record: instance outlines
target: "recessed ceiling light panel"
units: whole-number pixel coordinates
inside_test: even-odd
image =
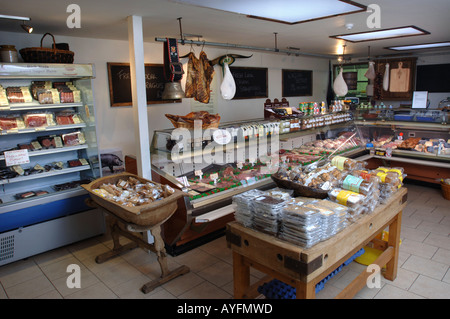
[[[415,50],[424,49],[437,48],[450,47],[450,41],[446,41],[448,42],[439,42],[435,43],[419,44],[400,46],[390,47],[386,47],[386,49],[401,51],[408,50]]]
[[[407,26],[403,27],[376,30],[372,31],[355,33],[330,36],[331,38],[335,38],[345,40],[351,42],[359,42],[376,40],[380,40],[394,38],[412,36],[423,35],[430,34],[430,33],[415,26]]]
[[[175,2],[203,7],[209,8],[246,15],[251,18],[254,18],[289,24],[293,24],[347,14],[366,11],[367,7],[353,1],[345,0],[322,0],[318,3],[314,1],[308,0],[229,0],[225,1],[221,0],[174,0]]]

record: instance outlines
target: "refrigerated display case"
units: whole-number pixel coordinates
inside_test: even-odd
[[[180,200],[178,210],[163,226],[163,236],[169,253],[177,255],[211,236],[222,235],[226,224],[234,219],[234,209],[232,205],[232,196],[251,189],[268,189],[276,187],[270,176],[276,172],[280,161],[290,161],[307,165],[340,154],[351,156],[365,151],[349,112],[338,113],[304,118],[308,122],[309,128],[302,125],[291,127],[290,119],[258,119],[221,124],[218,129],[208,129],[197,132],[186,129],[172,129],[154,131],[151,147],[152,179],[158,182],[172,185],[187,192],[190,196]],[[135,166],[134,160],[127,155],[126,160],[127,172],[136,172],[129,167]]]
[[[17,64],[5,63],[0,65],[0,239],[1,243],[8,242],[7,246],[0,245],[0,264],[7,263],[105,232],[102,212],[87,206],[84,201],[88,194],[79,186],[101,176],[97,143],[95,112],[92,88],[94,73],[93,64]]]
[[[447,122],[447,112],[439,110],[408,110],[406,119],[405,111],[393,111],[392,117],[385,119],[359,120],[355,121],[360,131],[360,136],[372,144],[371,153],[366,159],[371,166],[403,166],[408,178],[431,183],[439,183],[442,178],[448,178],[450,174],[450,126]]]

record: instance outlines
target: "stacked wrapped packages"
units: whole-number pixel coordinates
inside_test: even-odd
[[[326,199],[319,199],[303,197],[291,198],[292,190],[276,189],[264,192],[256,190],[252,190],[233,196],[233,202],[235,206],[235,220],[247,227],[252,228],[270,234],[299,245],[306,248],[311,246],[334,235],[346,227],[347,223],[347,207],[330,201]]]
[[[290,166],[282,165],[277,174],[280,177],[302,185],[326,191],[328,196],[324,199],[305,197],[298,197],[292,198],[293,191],[277,188],[268,191],[252,190],[234,196],[233,201],[235,208],[235,219],[243,225],[275,236],[303,247],[308,248],[335,235],[349,224],[355,221],[364,214],[372,213],[379,203],[384,204],[402,185],[402,181],[405,176],[403,168],[392,168],[380,167],[375,170],[365,170],[366,163],[340,156],[335,156],[331,161],[320,167],[308,168],[300,166]]]

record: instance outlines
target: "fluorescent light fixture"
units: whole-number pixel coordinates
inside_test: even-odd
[[[351,42],[361,42],[366,41],[387,39],[394,38],[412,36],[423,35],[430,34],[430,33],[415,26],[407,26],[395,28],[378,30],[348,34],[336,35],[329,37],[345,40]]]
[[[401,51],[408,50],[414,50],[425,49],[434,48],[449,47],[450,45],[450,41],[446,42],[429,43],[425,44],[419,44],[400,46],[386,47],[386,49]]]
[[[303,22],[359,12],[365,12],[368,7],[349,0],[320,0],[320,4],[315,1],[307,0],[229,0],[225,1],[221,0],[172,0],[175,2],[229,12],[247,15],[248,17],[253,18],[288,24],[295,24]]]
[[[27,21],[32,20],[28,17],[15,16],[7,15],[0,15],[0,18],[3,19],[7,19],[18,20]]]

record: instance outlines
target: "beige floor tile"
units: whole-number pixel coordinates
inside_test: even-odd
[[[442,248],[439,248],[435,254],[433,255],[432,260],[438,262],[448,265],[450,265],[450,250]],[[450,246],[448,246],[446,247],[450,248]]]
[[[450,284],[422,275],[420,275],[409,290],[411,292],[423,296],[427,298],[438,299],[450,299]]]
[[[229,264],[225,262],[221,261],[214,264],[198,272],[199,276],[212,283],[219,287],[221,287],[229,282],[233,281],[233,267]]]
[[[65,297],[65,299],[117,299],[117,295],[116,295],[103,283],[100,282],[98,283],[83,289],[77,291]]]
[[[424,243],[427,244],[434,246],[439,247],[446,249],[450,249],[450,237],[443,235],[432,233],[430,233],[425,240]]]
[[[174,279],[162,285],[163,288],[173,295],[178,297],[179,296],[187,291],[204,282],[206,280],[192,272],[188,272],[190,273],[185,274]]]
[[[416,272],[410,271],[402,268],[398,268],[397,275],[396,279],[393,281],[387,281],[389,284],[405,290],[408,290],[416,279],[417,279],[418,275]]]
[[[56,262],[50,263],[45,263],[45,265],[41,265],[40,267],[43,272],[50,280],[54,280],[63,277],[67,277],[71,274],[67,272],[68,266],[74,264],[78,265],[81,269],[88,270],[81,263],[78,259],[70,255],[65,258],[61,259],[58,258]]]
[[[401,232],[401,238],[404,239],[409,239],[413,240],[417,242],[423,242],[427,236],[428,236],[429,232],[421,230],[414,228],[407,227],[402,225]],[[423,222],[422,220],[421,223]]]
[[[450,226],[426,221],[424,221],[416,228],[419,230],[445,236],[449,236],[447,235],[450,234]]]
[[[32,259],[23,260],[14,262],[0,267],[0,282],[5,289],[18,284],[26,282],[42,275],[42,271],[35,263]]]
[[[380,290],[374,298],[375,299],[423,299],[425,298],[421,296],[408,291],[389,284],[385,284]]]
[[[183,254],[175,257],[174,259],[177,263],[186,265],[190,268],[191,272],[198,272],[207,267],[221,260],[209,254],[200,249],[194,249]]]
[[[402,266],[403,269],[409,270],[441,281],[450,266],[428,259],[412,255]]]
[[[158,292],[164,288],[158,287],[151,291],[146,294],[141,291],[142,286],[147,283],[151,281],[152,279],[142,274],[142,275],[136,277],[130,280],[111,288],[118,297],[122,299],[146,299],[151,298],[151,295]]]
[[[69,288],[67,282],[69,274],[65,276],[52,280],[52,283],[60,294],[64,297],[91,286],[100,282],[100,280],[90,271],[84,267],[80,267],[81,276],[80,279],[80,288],[73,287]]]
[[[232,298],[230,294],[209,282],[206,281],[191,289],[179,296],[179,298],[184,299],[227,299]]]
[[[55,289],[51,282],[42,274],[37,277],[23,282],[5,289],[6,293],[10,299],[27,299],[36,298],[42,295],[50,292],[55,290]]]
[[[434,255],[438,248],[438,247],[423,243],[414,240],[408,239],[404,239],[403,241],[402,239],[402,243],[400,246],[400,251],[414,255],[421,256],[426,258],[430,258]]]

